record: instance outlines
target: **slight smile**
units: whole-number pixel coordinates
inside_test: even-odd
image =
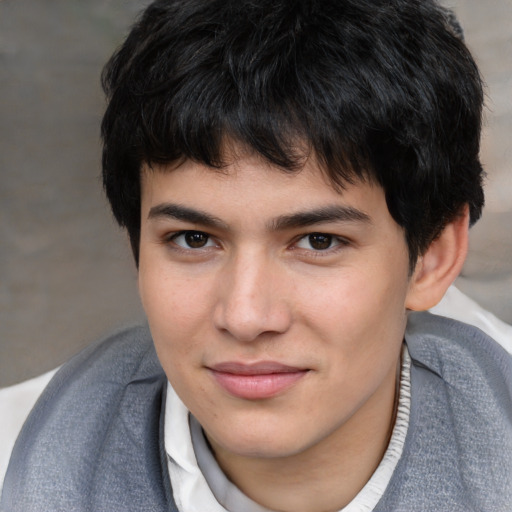
[[[208,368],[216,381],[221,387],[231,395],[240,398],[250,400],[260,400],[274,397],[291,387],[306,375],[310,370],[285,365],[275,362],[266,361],[248,365],[236,362],[224,362]]]

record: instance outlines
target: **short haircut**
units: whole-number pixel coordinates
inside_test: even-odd
[[[109,102],[102,122],[104,186],[117,222],[127,228],[137,263],[140,238],[140,178],[142,166],[191,159],[219,171],[225,166],[226,142],[232,142],[262,157],[285,172],[298,172],[306,156],[313,155],[336,187],[367,179],[383,187],[391,217],[404,229],[411,267],[450,221],[468,204],[472,224],[479,218],[484,201],[482,187],[483,171],[478,158],[483,98],[481,77],[452,13],[431,0],[157,0],[144,11],[103,71],[102,82]]]

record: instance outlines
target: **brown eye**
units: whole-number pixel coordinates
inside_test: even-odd
[[[185,234],[185,241],[188,246],[192,248],[201,248],[205,246],[209,240],[209,236],[202,232],[190,231]]]
[[[325,250],[331,247],[333,239],[334,238],[330,235],[319,233],[313,233],[308,236],[308,240],[311,247],[316,250]]]
[[[345,240],[337,236],[330,234],[315,232],[303,236],[296,244],[296,248],[304,249],[315,252],[319,252],[337,248],[339,246],[344,246],[349,244]]]
[[[211,241],[209,234],[198,231],[186,231],[175,234],[171,239],[175,244],[186,249],[199,249],[208,247],[216,245]]]

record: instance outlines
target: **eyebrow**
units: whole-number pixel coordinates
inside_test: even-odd
[[[203,211],[198,210],[186,207],[181,205],[169,203],[162,203],[151,208],[148,215],[148,219],[165,218],[169,217],[181,221],[201,225],[207,227],[228,230],[228,225],[220,219]]]
[[[371,216],[355,208],[351,207],[337,205],[333,205],[302,212],[298,212],[293,214],[281,216],[273,220],[269,226],[271,230],[276,231],[309,226],[322,223],[339,222],[354,222],[366,224],[372,224]]]
[[[332,205],[319,208],[287,215],[280,216],[270,222],[267,228],[272,231],[278,231],[309,226],[322,223],[337,222],[355,222],[367,224],[373,223],[369,215],[355,208],[351,207],[336,205]],[[225,230],[229,230],[229,226],[222,220],[206,212],[176,204],[170,203],[162,203],[151,208],[148,215],[148,219],[165,218],[169,217],[177,220],[207,227]]]

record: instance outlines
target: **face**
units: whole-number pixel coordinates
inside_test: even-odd
[[[139,282],[140,292],[160,361],[174,389],[204,428],[214,447],[242,457],[278,458],[296,455],[360,435],[367,428],[388,429],[393,406],[396,372],[406,321],[406,305],[410,291],[408,256],[403,230],[390,217],[381,187],[361,182],[337,192],[312,160],[298,174],[286,174],[255,157],[244,157],[231,164],[225,173],[218,173],[189,160],[173,168],[143,170]]]

